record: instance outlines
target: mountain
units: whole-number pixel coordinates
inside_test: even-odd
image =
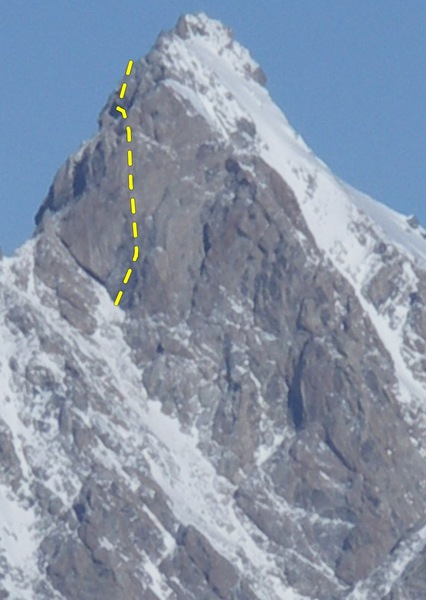
[[[263,71],[222,24],[199,13],[182,17],[173,31],[161,34],[151,52],[126,73],[100,113],[98,133],[63,164],[37,214],[35,235],[0,266],[0,598],[62,600],[420,600],[426,597],[426,232],[414,218],[402,216],[340,181],[310,150],[269,97]],[[129,209],[129,197],[135,197],[136,212]]]

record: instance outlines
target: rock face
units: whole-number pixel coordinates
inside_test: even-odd
[[[119,309],[112,304],[132,257],[124,120],[116,110],[119,86],[100,113],[98,134],[60,169],[36,217],[36,235],[13,257],[0,262],[1,327],[0,504],[5,523],[0,524],[0,598],[146,600],[426,599],[424,571],[426,540],[426,393],[425,230],[338,182],[297,136],[266,94],[264,73],[225,27],[201,14],[182,17],[174,31],[160,36],[150,54],[133,66],[124,107],[133,131],[134,174],[141,244],[139,257]]]

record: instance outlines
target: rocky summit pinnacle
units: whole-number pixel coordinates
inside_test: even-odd
[[[426,597],[426,276],[426,232],[416,220],[398,214],[340,181],[310,150],[269,97],[260,67],[222,24],[202,14],[182,17],[173,31],[161,34],[150,53],[134,65],[122,103],[127,121],[117,112],[121,80],[100,113],[98,133],[63,164],[38,212],[34,236],[0,266],[0,598],[58,600],[418,600]],[[126,124],[132,128],[134,186],[141,251],[119,308],[113,301],[133,254],[132,217],[129,211]]]

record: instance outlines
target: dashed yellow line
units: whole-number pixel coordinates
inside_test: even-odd
[[[118,306],[120,302],[123,295],[123,291],[121,289],[117,294],[116,298],[114,302],[115,305]]]
[[[127,119],[127,113],[125,109],[119,106],[118,107],[117,105],[116,110],[121,113],[124,119]]]
[[[121,87],[120,94],[120,99],[123,99],[126,91],[127,85],[126,81],[125,83],[124,81]]]
[[[127,284],[129,280],[132,273],[132,269],[130,268],[129,268],[126,273],[125,278],[124,276],[123,283],[126,284]]]
[[[133,166],[133,153],[132,149],[127,149],[127,163],[129,168]],[[128,187],[131,192],[134,188],[134,178],[133,173],[128,173]],[[133,253],[132,262],[136,262],[139,257],[139,247],[136,243],[133,248]],[[138,238],[138,226],[136,221],[132,221],[132,231],[134,240]],[[123,280],[124,286],[128,283],[134,269],[128,268]],[[132,143],[132,130],[130,126],[126,126],[126,139],[128,143]],[[136,201],[134,197],[130,197],[130,206],[131,214],[136,214]],[[123,82],[119,94],[120,99],[124,98],[127,88],[127,82]],[[127,111],[122,107],[117,104],[116,110],[122,115],[123,119],[127,119]],[[123,290],[119,290],[114,301],[115,306],[119,305],[123,295]],[[129,76],[132,70],[133,64],[133,60],[129,60],[125,73]]]

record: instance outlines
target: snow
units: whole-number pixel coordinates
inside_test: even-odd
[[[267,572],[273,583],[267,592],[259,586],[257,592],[261,598],[270,599],[275,597],[286,599],[302,597],[283,586],[278,566],[274,565],[274,558],[262,552],[242,523],[236,507],[231,499],[233,489],[231,484],[224,478],[217,475],[213,467],[197,447],[197,432],[193,430],[193,435],[189,436],[181,432],[177,421],[161,412],[159,403],[151,402],[147,405],[145,421],[151,430],[168,450],[169,457],[166,462],[161,462],[151,443],[144,454],[150,464],[151,472],[172,500],[174,512],[178,519],[186,524],[191,524],[206,535],[214,547],[226,557],[243,572],[252,576],[252,582],[264,580]],[[246,556],[247,561],[241,561],[239,554]]]
[[[0,578],[3,578],[3,584],[10,593],[11,597],[32,600],[33,596],[28,585],[37,575],[34,563],[34,557],[37,550],[39,540],[34,536],[34,529],[36,518],[33,509],[23,508],[19,499],[4,485],[0,485]],[[3,572],[2,565],[2,558],[7,560],[7,570]]]
[[[149,575],[151,582],[150,586],[153,592],[160,598],[164,598],[164,600],[168,600],[169,598],[173,598],[175,595],[173,591],[167,584],[164,576],[159,570],[157,566],[147,557],[143,563],[143,568],[145,572]]]
[[[424,268],[426,265],[426,239],[422,236],[420,231],[414,229],[408,225],[407,220],[408,217],[397,212],[377,201],[365,194],[346,184],[340,183],[350,196],[353,203],[374,222],[376,227],[380,229],[382,233],[382,238],[389,240],[392,244],[396,246],[401,253],[405,254],[410,258],[414,257]]]
[[[235,488],[225,478],[217,476],[215,469],[198,448],[198,435],[194,427],[190,435],[181,431],[177,420],[162,413],[160,402],[147,398],[140,381],[140,373],[133,363],[121,329],[124,313],[115,307],[104,289],[93,281],[99,303],[93,312],[99,326],[92,337],[79,339],[79,367],[90,376],[88,365],[97,362],[106,375],[99,374],[100,394],[104,385],[112,385],[120,392],[114,407],[114,420],[90,407],[85,419],[101,433],[109,433],[115,443],[113,450],[99,442],[90,451],[91,457],[116,473],[124,485],[135,492],[137,488],[137,479],[131,478],[135,468],[141,473],[146,469],[171,500],[174,514],[183,524],[192,524],[205,534],[212,545],[243,573],[247,573],[260,598],[266,600],[296,600],[303,597],[294,592],[283,582],[281,565],[276,565],[274,555],[267,551],[268,540],[241,512],[231,498]],[[150,512],[149,517],[156,522],[163,534],[166,553],[172,551],[175,542]],[[174,329],[177,337],[185,338],[191,333],[181,326]],[[156,566],[151,565],[149,572],[156,587],[162,583],[156,579]],[[263,549],[253,540],[256,535],[263,538]],[[72,339],[76,335],[70,326],[68,335]],[[99,355],[104,359],[100,365]]]
[[[424,526],[407,538],[400,542],[390,555],[367,579],[360,582],[356,585],[352,593],[348,596],[347,600],[380,600],[389,594],[392,588],[398,581],[411,561],[424,551],[426,547],[426,526]]]
[[[151,474],[171,500],[174,514],[183,524],[192,524],[205,534],[212,545],[235,565],[242,572],[248,573],[253,583],[257,582],[259,598],[267,600],[301,598],[283,583],[281,568],[274,563],[274,556],[265,549],[261,550],[253,539],[254,525],[243,517],[231,498],[235,488],[225,478],[217,476],[215,469],[198,448],[198,435],[195,427],[189,435],[181,431],[177,420],[162,413],[160,402],[147,398],[139,382],[140,375],[130,359],[129,353],[118,322],[108,321],[109,317],[117,319],[116,311],[105,291],[100,287],[98,291],[99,303],[95,314],[100,326],[90,340],[84,341],[80,349],[86,356],[85,362],[89,363],[100,354],[105,358],[112,379],[120,388],[123,398],[115,409],[117,416],[129,426],[125,436],[125,444],[120,442],[124,433],[120,427],[113,425],[118,447],[112,452],[105,448],[93,450],[96,458],[114,470],[129,487],[126,471],[136,465],[135,457],[143,458]],[[102,420],[107,427],[107,419],[98,414],[96,419],[92,416],[91,421],[99,427]],[[172,541],[163,531],[166,547],[171,551],[173,547]],[[155,570],[153,566],[150,571],[155,581]],[[124,455],[124,446],[132,450]],[[179,331],[184,335],[189,332]]]
[[[178,420],[162,413],[160,402],[147,396],[123,335],[124,311],[114,306],[105,289],[94,281],[89,282],[99,302],[92,309],[99,327],[92,336],[82,336],[59,316],[56,310],[40,299],[43,293],[55,307],[54,293],[33,279],[34,240],[29,241],[11,258],[4,258],[0,264],[0,415],[10,433],[23,477],[16,495],[0,484],[0,574],[12,598],[32,598],[31,586],[42,576],[37,568],[37,548],[46,530],[39,530],[34,509],[29,506],[36,469],[43,470],[43,484],[69,509],[79,491],[82,477],[90,472],[83,459],[80,473],[73,472],[73,464],[58,439],[57,417],[45,393],[38,393],[29,406],[22,391],[23,370],[32,360],[51,371],[60,393],[63,389],[63,366],[61,357],[40,352],[40,342],[33,331],[27,336],[10,331],[3,319],[11,305],[29,303],[47,335],[57,333],[66,341],[67,349],[89,382],[97,378],[98,404],[90,405],[86,413],[76,411],[81,421],[93,429],[95,442],[85,449],[85,460],[102,463],[134,494],[139,488],[137,473],[148,473],[165,491],[177,520],[200,529],[215,549],[246,575],[260,600],[295,600],[303,598],[285,583],[282,558],[270,551],[270,541],[241,511],[232,497],[236,487],[218,474],[199,448],[200,436],[196,428],[184,433],[179,427]],[[409,407],[423,408],[420,418],[425,420],[422,400],[425,396],[425,385],[416,379],[407,362],[416,359],[403,353],[403,329],[407,314],[407,297],[418,285],[415,268],[426,266],[426,242],[420,229],[412,229],[405,218],[338,180],[296,134],[264,88],[249,75],[258,67],[245,49],[231,39],[228,29],[202,15],[186,17],[193,31],[186,40],[173,36],[165,43],[168,60],[176,77],[162,82],[187,104],[189,113],[205,119],[227,143],[243,117],[257,126],[250,151],[259,154],[291,186],[320,252],[349,282],[392,358],[398,378],[400,402]],[[400,291],[392,314],[386,304],[380,314],[366,297],[365,288],[382,263],[373,249],[378,240],[396,248],[405,258]],[[425,527],[403,542],[375,575],[381,580],[384,595],[409,562],[426,545]],[[274,431],[271,423],[262,418],[261,431],[267,441],[257,448],[255,467],[259,469],[292,434],[289,430]],[[157,566],[144,555],[143,566],[158,597],[173,596]],[[281,497],[267,497],[278,513],[296,521],[302,517],[314,522],[318,517],[285,505]],[[233,326],[246,321],[252,307],[230,296],[226,299],[235,316]],[[176,543],[152,512],[145,508],[163,538],[163,557],[173,552]],[[374,599],[369,579],[354,590],[350,600]],[[261,347],[277,339],[251,324],[253,337]],[[187,347],[192,332],[182,324],[170,332]],[[333,572],[317,556],[306,564],[333,579]],[[218,361],[210,346],[201,344],[199,362]],[[262,403],[262,385],[247,368],[248,376]],[[17,373],[10,371],[9,358],[19,357]],[[35,421],[41,421],[50,429],[41,436]],[[104,537],[100,543],[110,552],[114,545]],[[328,482],[331,478],[322,470],[318,475]],[[4,559],[8,573],[2,573],[3,563]],[[26,276],[23,284],[16,273]],[[198,26],[205,35],[195,33]]]
[[[251,151],[259,154],[289,184],[296,196],[303,215],[321,253],[351,285],[393,361],[398,382],[395,392],[402,405],[414,410],[426,430],[424,405],[425,385],[417,379],[410,367],[416,359],[404,348],[403,329],[407,318],[409,294],[417,289],[418,280],[414,268],[426,268],[426,240],[423,232],[410,226],[406,218],[339,180],[322,161],[315,157],[303,140],[293,130],[266,90],[245,74],[241,77],[243,68],[238,46],[227,44],[227,51],[223,53],[223,37],[194,35],[188,40],[175,39],[170,50],[170,61],[180,80],[179,84],[170,79],[164,82],[176,93],[191,104],[195,110],[213,126],[226,143],[232,133],[238,129],[238,119],[244,118],[256,125],[256,137]],[[380,311],[375,308],[366,295],[367,284],[382,266],[381,259],[373,250],[378,241],[395,248],[405,259],[398,297],[390,300]],[[261,463],[269,457],[268,447],[259,448],[257,460]],[[187,75],[196,64],[196,81],[191,81]],[[426,436],[421,450],[426,458]],[[409,410],[405,410],[405,418],[409,420]]]
[[[177,92],[180,96],[184,97],[188,100],[189,104],[193,109],[189,114],[196,115],[201,115],[206,121],[210,123],[214,123],[214,120],[206,109],[199,97],[193,90],[186,87],[177,81],[173,80],[169,80],[166,85],[171,88]]]
[[[321,252],[350,283],[362,305],[391,355],[397,373],[399,388],[396,392],[402,404],[415,408],[421,407],[426,388],[415,377],[409,365],[417,359],[403,347],[403,329],[408,310],[407,295],[416,289],[417,277],[410,265],[426,268],[426,241],[421,231],[410,226],[406,218],[339,180],[322,161],[317,158],[290,125],[285,117],[271,99],[266,89],[248,76],[243,64],[246,59],[253,71],[258,67],[248,54],[243,56],[238,42],[230,44],[229,32],[217,33],[218,24],[202,15],[196,22],[207,30],[207,35],[193,35],[185,41],[175,36],[168,49],[169,64],[180,80],[168,79],[164,83],[171,88],[213,126],[225,142],[238,127],[238,120],[244,118],[255,124],[257,134],[252,151],[258,153],[289,184],[296,196],[306,222]],[[394,247],[407,258],[400,296],[388,312],[379,313],[365,296],[366,283],[381,266],[380,258],[372,251],[378,240]],[[195,69],[196,77],[189,77]]]

